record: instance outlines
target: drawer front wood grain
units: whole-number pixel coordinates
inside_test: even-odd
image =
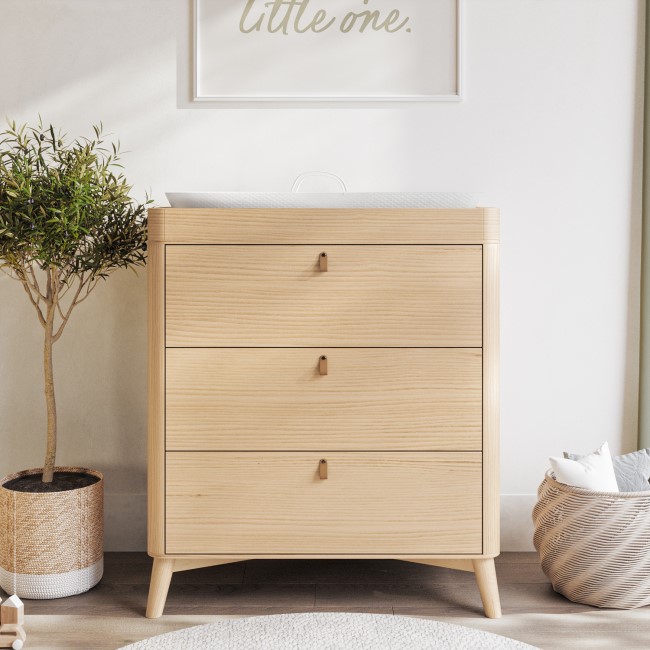
[[[323,246],[216,246],[172,245],[166,247],[166,342],[169,347],[307,346],[386,347],[481,347],[482,341],[482,246]],[[328,255],[327,271],[320,270],[319,257],[323,251]]]
[[[215,348],[207,349],[175,348],[167,350],[166,410],[167,450],[475,450],[481,450],[482,430],[482,354],[480,349],[308,348]],[[322,374],[321,357],[326,357],[327,375]]]
[[[482,553],[481,476],[481,454],[476,452],[455,453],[451,452],[320,452],[298,453],[276,452],[168,452],[166,479],[166,549],[169,554],[471,554]],[[320,459],[327,460],[327,479],[319,478]]]
[[[157,208],[148,210],[149,235],[151,240],[173,244],[316,244],[323,242],[335,244],[470,244],[498,243],[499,210],[492,208],[449,209],[201,209]]]

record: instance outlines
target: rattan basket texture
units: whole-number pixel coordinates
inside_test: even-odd
[[[73,467],[57,467],[56,471],[85,473],[98,477],[99,481],[89,486],[69,491],[46,493],[19,492],[2,487],[9,481],[22,476],[41,473],[42,469],[30,469],[5,477],[0,483],[0,587],[8,593],[31,599],[57,598],[85,592],[99,582],[103,573],[103,475],[98,471]]]
[[[555,591],[575,602],[601,607],[624,609],[641,607],[650,604],[650,491],[619,493],[596,492],[559,483],[550,470],[538,490],[538,501],[533,511],[534,531],[534,544],[539,554],[543,571],[550,580]]]

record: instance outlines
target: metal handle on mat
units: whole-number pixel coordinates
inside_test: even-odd
[[[337,181],[340,185],[344,193],[348,192],[346,185],[342,179],[338,176],[332,173],[316,171],[306,172],[298,176],[294,182],[290,192],[295,193],[299,193],[300,188],[302,184],[307,178],[315,176],[322,177],[326,177],[331,178]]]

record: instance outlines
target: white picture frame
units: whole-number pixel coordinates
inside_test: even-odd
[[[451,55],[450,60],[445,63],[448,67],[447,77],[453,68],[453,87],[449,91],[429,93],[383,93],[369,94],[314,92],[284,92],[276,94],[262,92],[258,94],[249,92],[244,93],[228,91],[216,92],[214,88],[206,89],[204,69],[207,56],[218,58],[214,51],[208,56],[202,36],[202,10],[204,3],[217,3],[222,0],[193,0],[193,58],[193,102],[234,103],[263,102],[279,103],[329,102],[338,103],[351,102],[355,103],[378,102],[462,102],[463,95],[462,76],[463,26],[464,0],[437,0],[450,3],[455,16],[455,24],[453,48],[448,48]],[[422,2],[426,3],[432,0],[408,0],[413,3]]]

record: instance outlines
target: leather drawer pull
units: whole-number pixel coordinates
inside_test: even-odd
[[[327,272],[328,270],[328,256],[326,252],[322,252],[319,257],[319,268],[321,272]]]
[[[319,362],[319,369],[320,375],[328,375],[328,360],[327,356],[324,356],[324,355],[320,357]]]
[[[319,461],[319,475],[321,480],[326,480],[328,477],[328,465],[327,460],[323,459]]]

